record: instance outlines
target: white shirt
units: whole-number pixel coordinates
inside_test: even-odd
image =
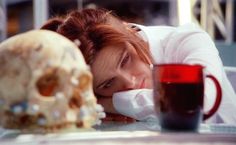
[[[216,114],[206,121],[206,123],[219,123],[236,124],[236,96],[234,91],[231,85],[224,72],[222,62],[219,56],[219,53],[215,45],[208,34],[197,26],[193,24],[184,25],[179,27],[159,26],[144,26],[134,24],[141,29],[140,34],[142,38],[148,42],[152,55],[156,64],[165,63],[179,63],[196,64],[200,64],[204,66],[207,73],[215,76],[221,85],[223,94],[222,101],[218,110]],[[213,106],[215,99],[216,94],[215,87],[212,80],[206,79],[205,85],[204,110],[207,111]],[[139,120],[145,120],[147,117],[138,118],[127,113],[124,108],[120,109],[121,104],[118,103],[113,100],[113,103],[116,110],[122,114],[135,118]],[[145,91],[142,91],[142,93],[145,97]],[[150,91],[146,93],[150,95]]]

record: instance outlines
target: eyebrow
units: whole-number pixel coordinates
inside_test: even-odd
[[[119,60],[117,61],[116,68],[118,68],[120,63],[121,63],[123,56],[124,55],[126,48],[123,48],[123,50],[121,51],[121,53],[119,53]],[[101,87],[103,84],[105,84],[106,82],[109,81],[110,79],[107,79],[98,85],[96,88],[98,88]],[[112,79],[112,78],[111,78]]]

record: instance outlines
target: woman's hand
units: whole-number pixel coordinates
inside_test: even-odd
[[[106,117],[101,120],[105,122],[108,121],[123,122],[135,122],[136,120],[132,118],[119,114],[110,113],[106,113]]]
[[[101,104],[103,107],[105,112],[118,114],[118,113],[115,109],[112,102],[112,97],[99,97],[98,100],[98,104]]]
[[[102,121],[113,121],[128,122],[132,122],[136,121],[135,119],[119,114],[118,113],[115,109],[112,102],[112,97],[100,97],[102,98],[98,98],[98,104],[101,104],[104,108],[105,113],[106,111],[106,116],[103,120],[102,118]]]

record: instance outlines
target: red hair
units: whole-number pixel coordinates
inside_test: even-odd
[[[97,53],[104,47],[117,44],[119,43],[123,44],[127,42],[134,46],[141,59],[145,62],[150,64],[152,62],[152,58],[148,49],[147,43],[143,41],[140,37],[136,35],[136,31],[127,28],[125,24],[118,18],[112,15],[110,11],[99,9],[84,9],[81,11],[73,11],[63,18],[61,17],[56,17],[49,20],[40,29],[46,29],[54,31],[64,36],[73,41],[78,39],[81,43],[79,48],[84,56],[87,63],[91,65],[92,64]]]

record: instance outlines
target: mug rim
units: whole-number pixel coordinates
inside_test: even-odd
[[[172,66],[176,66],[189,67],[194,67],[205,68],[203,65],[199,64],[193,64],[179,63],[162,63],[160,64],[153,64],[153,67],[167,67],[168,65],[168,67]]]

